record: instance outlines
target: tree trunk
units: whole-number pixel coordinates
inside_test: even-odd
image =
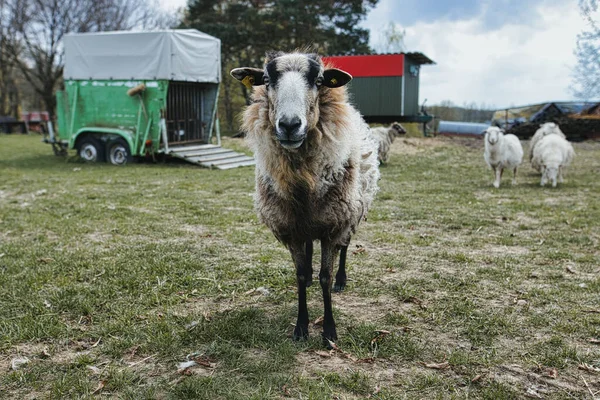
[[[49,114],[49,117],[50,121],[54,121],[55,117],[56,102],[56,98],[54,95],[53,90],[49,90],[42,96],[46,110]]]

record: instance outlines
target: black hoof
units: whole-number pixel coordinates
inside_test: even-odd
[[[309,337],[308,326],[304,327],[296,326],[294,330],[293,336],[293,340],[296,341],[307,340]]]
[[[308,287],[312,286],[313,281],[312,278],[306,281],[306,287]]]
[[[333,332],[330,332],[326,333],[325,331],[322,333],[323,343],[326,348],[330,350],[334,348],[333,346],[337,340],[337,335],[334,329]]]
[[[346,283],[344,282],[338,282],[336,281],[333,288],[334,292],[341,292],[345,289],[346,285]]]

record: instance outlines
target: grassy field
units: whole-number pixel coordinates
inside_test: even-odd
[[[390,162],[382,169],[381,190],[369,218],[353,241],[349,258],[349,283],[344,293],[333,296],[340,350],[328,352],[322,346],[318,321],[323,309],[319,285],[308,288],[311,340],[299,344],[290,339],[296,312],[295,276],[288,253],[256,219],[252,206],[253,168],[217,172],[179,163],[136,164],[121,168],[56,158],[38,136],[1,135],[0,140],[0,399],[112,398],[133,399],[526,399],[600,399],[600,143],[575,144],[577,157],[562,186],[555,189],[539,187],[539,177],[525,164],[515,188],[506,176],[499,190],[492,188],[492,172],[485,169],[481,141],[407,138],[395,141]],[[242,148],[242,142],[229,140],[224,145]],[[178,364],[196,360],[196,365],[185,369]]]

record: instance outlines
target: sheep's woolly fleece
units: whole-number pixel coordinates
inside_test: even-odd
[[[371,204],[378,189],[377,144],[369,134],[369,128],[355,109],[349,104],[345,87],[333,88],[319,87],[307,117],[307,136],[302,146],[295,150],[285,150],[274,136],[274,109],[273,96],[267,92],[277,89],[255,85],[251,103],[244,112],[242,128],[247,134],[246,138],[256,157],[256,190],[255,204],[260,218],[273,232],[278,239],[287,244],[292,240],[300,238],[318,239],[324,233],[340,245],[346,245],[361,219]],[[297,70],[304,71],[308,66],[307,56],[299,53],[267,57],[266,65],[275,59],[279,71]],[[326,68],[317,56],[322,71]]]

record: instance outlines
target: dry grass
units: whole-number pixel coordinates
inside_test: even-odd
[[[295,282],[288,253],[256,219],[252,210],[253,170],[212,171],[182,164],[134,164],[121,169],[106,165],[88,165],[56,158],[38,137],[0,135],[0,398],[57,398],[240,399],[479,398],[483,399],[538,398],[555,399],[590,398],[600,390],[600,346],[592,341],[600,339],[600,143],[575,144],[578,155],[565,184],[556,189],[539,187],[539,179],[528,166],[523,166],[516,188],[505,181],[499,190],[492,188],[492,173],[484,169],[482,144],[475,140],[403,138],[394,143],[390,160],[382,170],[381,190],[372,213],[353,242],[366,250],[349,256],[349,283],[345,292],[333,298],[341,350],[328,353],[321,346],[318,326],[311,326],[311,340],[296,344],[289,338],[295,318]],[[313,321],[322,313],[319,285],[309,288],[309,311]],[[11,361],[26,356],[30,361],[15,371],[10,368]],[[196,359],[197,366],[178,372],[179,362]],[[230,140],[225,145],[243,150],[242,142]]]

